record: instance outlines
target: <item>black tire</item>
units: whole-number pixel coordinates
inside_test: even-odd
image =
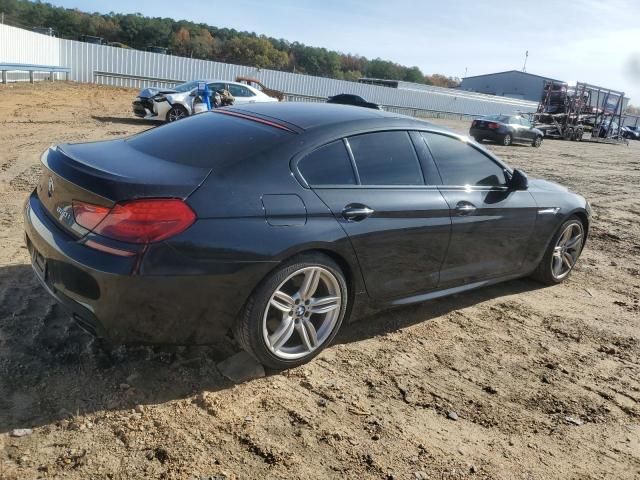
[[[582,239],[577,254],[576,260],[580,256],[584,242],[584,226],[577,216],[572,216],[562,223],[553,237],[546,250],[544,255],[536,269],[531,275],[532,278],[546,285],[555,285],[563,282],[570,276],[573,270],[573,265],[566,275],[561,278],[557,278],[552,271],[552,257],[560,236],[571,224],[579,225],[582,237]]]
[[[510,146],[512,144],[513,138],[511,134],[509,133],[508,133],[504,135],[502,139],[502,145],[506,146]]]
[[[176,121],[189,116],[189,114],[187,110],[184,106],[180,105],[173,105],[166,115],[166,121],[169,123]]]
[[[347,310],[348,298],[347,282],[341,269],[332,259],[322,253],[309,253],[296,256],[279,267],[265,278],[248,300],[242,313],[236,324],[234,333],[237,341],[244,350],[265,366],[275,370],[281,370],[295,367],[308,362],[316,356],[329,345],[339,330]],[[339,284],[341,301],[336,321],[326,339],[319,344],[314,351],[301,358],[293,359],[286,359],[275,355],[268,346],[263,335],[263,324],[265,312],[273,294],[285,280],[297,271],[305,268],[314,266],[326,269],[333,275]]]
[[[543,137],[539,135],[533,140],[532,145],[532,146],[538,148],[541,146],[543,139]]]
[[[482,137],[477,136],[475,137],[474,138],[477,143],[482,143],[483,139]]]

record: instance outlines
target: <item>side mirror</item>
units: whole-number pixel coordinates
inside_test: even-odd
[[[528,186],[528,178],[522,170],[518,169],[514,169],[510,179],[508,183],[508,187],[512,190],[518,191],[521,190],[527,190]]]

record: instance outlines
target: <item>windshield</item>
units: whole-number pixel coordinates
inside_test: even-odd
[[[198,82],[196,81],[192,81],[182,84],[181,84],[173,88],[178,92],[183,93],[184,93],[188,92],[196,88],[197,88]]]

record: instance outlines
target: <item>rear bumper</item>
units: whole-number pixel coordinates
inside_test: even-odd
[[[46,290],[86,329],[117,343],[170,344],[213,344],[226,335],[254,287],[255,276],[244,272],[252,267],[251,263],[219,262],[219,271],[206,275],[142,275],[134,273],[142,260],[139,256],[121,257],[90,248],[59,228],[44,209],[34,192],[28,199],[24,209],[26,242],[32,257],[34,272]],[[230,279],[229,272],[233,272],[236,278]]]
[[[504,135],[504,132],[499,132],[498,128],[497,130],[484,129],[471,128],[469,131],[469,135],[472,137],[482,139],[486,139],[490,140],[497,141],[501,140]]]

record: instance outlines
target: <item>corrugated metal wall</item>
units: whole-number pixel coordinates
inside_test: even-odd
[[[127,87],[168,86],[168,82],[154,81],[122,77],[96,75],[96,72],[180,81],[202,78],[233,80],[239,75],[255,77],[268,86],[282,91],[301,100],[305,97],[326,97],[340,93],[351,93],[360,95],[366,99],[386,106],[476,115],[536,111],[536,103],[435,87],[418,86],[406,82],[398,89],[284,72],[221,63],[85,43],[54,38],[5,25],[0,25],[0,62],[11,62],[63,66],[72,68],[70,79],[81,82],[94,82]]]

